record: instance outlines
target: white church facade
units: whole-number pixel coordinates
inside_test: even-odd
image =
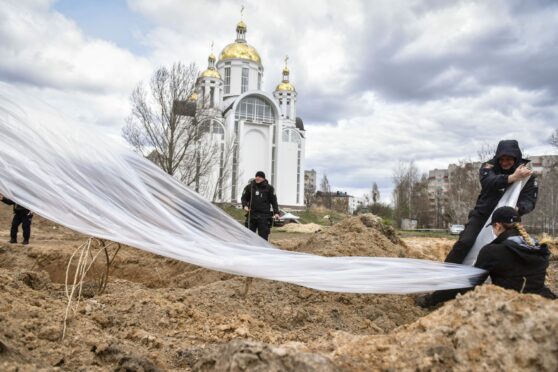
[[[304,176],[305,132],[302,120],[296,116],[297,93],[290,79],[289,69],[286,64],[282,74],[282,79],[272,94],[262,90],[264,68],[258,51],[246,42],[246,25],[242,20],[236,27],[236,40],[224,48],[217,59],[212,53],[208,60],[208,68],[201,73],[196,83],[195,92],[188,100],[196,103],[197,111],[203,111],[210,123],[208,127],[213,139],[220,142],[218,163],[206,178],[205,183],[213,186],[201,193],[212,201],[239,203],[244,188],[257,171],[264,171],[268,182],[275,187],[279,204],[285,206],[304,207]]]

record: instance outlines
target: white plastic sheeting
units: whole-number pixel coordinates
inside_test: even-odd
[[[464,260],[463,264],[468,265],[474,265],[481,248],[488,244],[496,238],[493,233],[492,226],[485,226],[478,235],[474,245]],[[515,207],[522,189],[526,184],[528,179],[525,179],[519,182],[516,182],[510,187],[506,191],[500,200],[496,208],[494,209],[505,206]],[[487,221],[486,225],[491,221],[492,213]]]
[[[24,95],[17,90],[6,85],[0,85],[0,192],[20,204],[53,221],[85,234],[122,243],[157,254],[224,272],[287,282],[321,290],[362,293],[391,293],[402,294],[473,286],[485,271],[473,267],[417,259],[370,257],[326,257],[280,250],[267,243],[216,207],[160,170],[149,161],[131,151],[119,140],[102,134],[102,128],[91,129],[78,122],[70,122],[45,104]]]

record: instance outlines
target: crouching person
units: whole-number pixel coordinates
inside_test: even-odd
[[[496,239],[480,250],[475,266],[487,270],[493,284],[508,289],[512,289],[520,292],[537,294],[550,299],[556,299],[556,295],[544,284],[550,256],[548,246],[544,243],[540,243],[528,234],[520,223],[519,213],[512,207],[501,207],[495,211],[490,222]]]
[[[557,299],[556,295],[545,285],[545,281],[550,255],[548,247],[544,242],[539,242],[528,234],[520,223],[520,217],[515,208],[505,206],[495,210],[488,226],[492,226],[493,232],[496,237],[492,242],[483,247],[480,251],[474,266],[486,270],[494,285],[524,293],[537,294],[550,299]],[[457,294],[468,292],[471,288],[439,291],[418,297],[416,301],[420,307],[431,307],[454,298]],[[484,282],[485,277],[480,282]]]
[[[29,244],[31,233],[31,228],[33,213],[27,209],[0,194],[0,201],[8,205],[13,205],[13,212],[14,214],[11,227],[10,235],[10,239],[9,243],[13,244],[17,243],[17,237],[19,225],[22,225],[23,235],[23,245]]]

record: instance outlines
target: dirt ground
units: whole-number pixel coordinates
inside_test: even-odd
[[[283,283],[254,279],[244,297],[246,279],[208,270],[127,247],[121,248],[111,269],[110,281],[104,294],[95,295],[95,284],[103,265],[95,266],[84,288],[82,300],[69,316],[65,339],[61,339],[67,301],[64,282],[69,258],[85,237],[38,217],[34,219],[31,246],[7,244],[11,209],[0,205],[0,371],[70,370],[89,371],[227,370],[234,371],[302,370],[309,371],[363,370],[558,370],[558,303],[530,295],[524,295],[486,285],[466,294],[434,311],[415,307],[413,296],[345,294],[322,292]],[[272,232],[271,241],[284,249],[327,255],[360,255],[443,259],[453,240],[437,238],[401,238],[372,214],[345,220],[317,233]],[[551,262],[550,283],[553,290],[558,289],[556,260]]]

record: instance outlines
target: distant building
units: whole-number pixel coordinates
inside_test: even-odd
[[[558,165],[558,155],[545,155],[541,156],[533,156],[527,157],[531,160],[530,165],[534,173],[539,175],[543,175],[549,171],[553,167]]]
[[[430,223],[432,227],[444,227],[444,216],[446,212],[448,204],[449,178],[449,169],[435,169],[429,171],[428,178],[428,191]]]
[[[311,170],[305,170],[304,173],[304,187],[305,191],[311,194],[315,194],[317,189],[317,172],[313,169]]]
[[[269,181],[275,188],[279,203],[288,206],[304,206],[304,186],[302,182],[306,141],[303,121],[297,115],[297,92],[290,79],[290,72],[285,59],[285,66],[282,71],[282,78],[271,93],[263,90],[262,84],[264,71],[262,60],[257,50],[246,41],[247,25],[241,20],[236,26],[236,40],[225,46],[218,57],[211,53],[208,58],[208,67],[199,76],[196,82],[194,92],[187,101],[196,105],[198,111],[203,111],[207,117],[201,124],[201,128],[210,140],[215,141],[219,146],[218,162],[207,176],[197,182],[196,189],[199,185],[208,185],[207,190],[199,192],[206,197],[216,195],[214,201],[239,203],[243,189],[257,171],[264,171]],[[226,149],[228,143],[232,143],[232,153],[228,165]]]
[[[351,213],[351,198],[355,199],[345,192],[338,191],[326,193],[322,191],[317,191],[315,195],[314,205],[316,206],[334,210],[341,213]]]
[[[357,197],[349,196],[348,206],[348,210],[349,214],[354,214],[354,213],[359,207],[363,207],[365,206],[365,202],[364,198],[360,197],[361,198]]]
[[[401,229],[404,230],[416,230],[418,225],[418,221],[414,219],[403,218],[401,221]]]

